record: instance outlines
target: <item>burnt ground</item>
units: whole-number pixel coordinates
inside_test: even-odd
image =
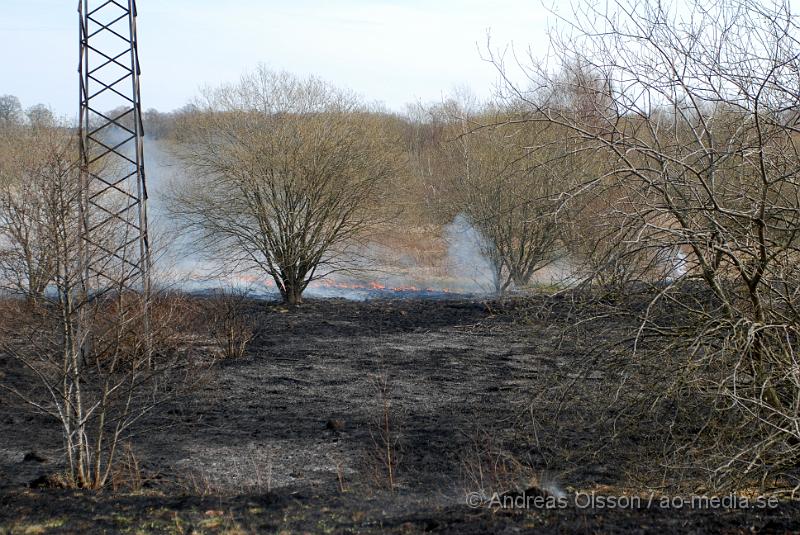
[[[56,422],[0,399],[0,533],[251,533],[395,533],[640,532],[784,533],[800,530],[800,505],[784,501],[766,508],[725,508],[659,507],[660,490],[633,486],[637,463],[647,465],[639,450],[630,449],[630,459],[584,454],[587,445],[597,445],[596,411],[561,410],[554,384],[568,380],[575,392],[601,391],[607,378],[601,361],[588,373],[575,373],[587,361],[583,348],[598,345],[621,324],[613,317],[579,343],[564,335],[575,320],[551,305],[546,314],[535,301],[486,302],[473,300],[408,299],[367,301],[317,300],[292,309],[260,301],[249,305],[258,330],[245,358],[217,361],[208,377],[188,397],[169,403],[142,425],[147,431],[132,439],[119,479],[130,473],[131,458],[136,458],[136,487],[98,493],[69,490],[27,488],[36,477],[64,470]],[[468,507],[464,497],[470,493],[517,492],[525,489],[551,498],[562,497],[564,507],[547,508],[538,503],[526,508]],[[382,460],[384,401],[390,405],[390,440],[397,459],[395,488],[391,490]],[[577,492],[606,496],[646,496],[628,507],[576,507]],[[0,363],[10,377],[20,372],[8,358]],[[641,437],[624,438],[636,444]]]

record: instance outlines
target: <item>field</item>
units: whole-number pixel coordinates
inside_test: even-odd
[[[111,488],[98,493],[53,488],[53,475],[64,469],[56,423],[2,398],[0,411],[0,533],[253,533],[416,533],[514,533],[533,529],[548,532],[677,532],[778,533],[794,531],[800,523],[800,504],[780,501],[763,508],[659,507],[667,493],[653,483],[651,450],[659,444],[645,425],[630,427],[606,444],[611,408],[599,401],[617,386],[617,379],[591,349],[627,326],[618,317],[595,322],[590,329],[576,336],[570,298],[529,297],[492,301],[470,299],[314,300],[295,308],[261,301],[247,302],[246,309],[258,328],[244,358],[217,360],[189,396],[168,402],[141,424],[142,432],[118,456],[118,467]],[[465,498],[479,491],[487,503],[493,495],[508,498],[524,496],[563,500],[564,507],[547,508],[542,500],[528,507],[468,506]],[[11,360],[3,360],[0,368],[20,386],[32,379]],[[591,493],[605,497],[625,497],[620,507],[584,506]],[[30,488],[37,477],[44,488]]]

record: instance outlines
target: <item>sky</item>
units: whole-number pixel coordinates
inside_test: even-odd
[[[454,91],[467,87],[480,97],[488,97],[497,79],[495,68],[480,57],[490,31],[494,49],[513,43],[516,49],[545,47],[548,13],[537,0],[216,0],[138,0],[138,13],[143,107],[169,111],[187,104],[203,87],[236,81],[240,75],[262,63],[271,68],[301,75],[313,74],[360,94],[369,102],[381,102],[391,110],[402,111],[407,103],[439,101]],[[61,116],[77,116],[78,98],[77,58],[78,52],[78,0],[0,0],[0,94],[15,94],[26,107],[42,102]]]

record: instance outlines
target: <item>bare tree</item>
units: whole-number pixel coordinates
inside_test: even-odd
[[[75,217],[75,213],[69,214],[61,213],[59,207],[73,206],[77,196],[78,183],[75,174],[75,155],[77,148],[72,134],[51,122],[29,126],[21,125],[7,126],[0,142],[0,241],[0,270],[6,288],[33,301],[40,299],[55,275],[56,260],[52,242],[53,233],[65,218]]]
[[[560,254],[560,233],[557,218],[560,191],[572,178],[569,164],[558,137],[531,123],[505,123],[503,117],[510,117],[510,110],[489,108],[471,111],[453,102],[444,107],[451,123],[451,139],[442,146],[445,180],[440,196],[449,213],[462,214],[484,239],[480,245],[483,255],[492,264],[495,289],[501,293],[513,284],[519,288],[528,285],[533,275],[554,262]]]
[[[81,198],[78,155],[73,133],[62,126],[38,124],[5,131],[0,152],[0,172],[4,181],[0,196],[0,219],[4,250],[2,268],[24,295],[37,298],[37,308],[21,308],[16,317],[0,326],[0,349],[27,370],[28,380],[15,382],[11,379],[0,381],[0,388],[30,407],[54,418],[61,428],[67,465],[66,484],[87,488],[100,488],[108,482],[119,442],[129,436],[135,424],[181,386],[191,365],[186,355],[190,347],[171,343],[173,322],[180,310],[168,299],[156,298],[151,306],[149,329],[144,328],[145,310],[143,298],[127,289],[135,284],[129,269],[105,265],[103,282],[86,277],[85,265],[102,261],[84,247],[81,219]],[[110,224],[92,232],[92,243],[125,243],[130,240]]]
[[[657,295],[643,316],[638,342],[654,337],[674,342],[660,353],[662,366],[674,362],[673,384],[653,394],[661,401],[686,392],[679,406],[716,420],[703,426],[711,437],[700,448],[695,438],[680,437],[670,450],[677,455],[705,455],[694,463],[709,465],[714,486],[737,486],[794,465],[800,452],[800,387],[796,351],[798,336],[798,232],[800,228],[800,166],[797,119],[800,34],[788,3],[727,0],[711,3],[693,2],[670,7],[660,2],[631,2],[620,0],[606,7],[582,6],[574,12],[563,35],[553,35],[554,59],[562,71],[554,73],[548,63],[533,61],[523,68],[530,86],[518,86],[501,56],[492,57],[506,80],[507,96],[526,101],[533,119],[568,128],[582,150],[591,150],[606,168],[574,191],[603,199],[613,224],[595,234],[613,240],[605,250],[619,253],[618,257],[646,264]],[[682,312],[667,319],[653,313],[662,300],[673,304]],[[565,104],[564,95],[580,95],[581,109]],[[699,298],[694,291],[698,281],[711,298]]]
[[[18,123],[22,121],[22,107],[18,97],[11,95],[0,96],[0,123]]]
[[[29,124],[35,126],[51,126],[56,122],[55,117],[51,109],[42,104],[38,104],[29,108],[25,111],[25,115]]]
[[[298,304],[309,282],[346,267],[349,253],[379,216],[375,204],[383,190],[378,186],[396,171],[397,160],[382,131],[364,117],[367,110],[353,96],[316,79],[300,79],[285,73],[272,73],[263,66],[237,84],[206,92],[193,113],[186,114],[180,127],[179,153],[194,176],[181,185],[174,196],[173,210],[213,256],[234,270],[260,270],[272,278],[286,303]]]
[[[149,340],[146,336],[140,297],[112,291],[90,301],[80,301],[76,294],[68,294],[59,286],[59,296],[40,307],[35,314],[23,313],[11,324],[3,324],[1,349],[27,370],[31,382],[0,381],[0,389],[12,394],[14,398],[57,421],[62,434],[66,461],[66,477],[62,484],[83,488],[100,489],[110,480],[119,445],[142,429],[136,426],[163,403],[195,382],[198,378],[199,362],[192,359],[190,345],[178,342],[173,326],[185,313],[179,302],[168,298],[156,298],[150,303]],[[84,316],[80,324],[74,311],[78,307]]]

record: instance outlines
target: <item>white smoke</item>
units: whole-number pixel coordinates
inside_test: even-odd
[[[454,221],[444,227],[445,239],[448,245],[447,272],[460,282],[459,286],[464,290],[474,293],[487,293],[495,291],[495,271],[490,260],[486,257],[485,253],[490,247],[485,237],[471,225],[465,216],[460,214],[455,217]]]

